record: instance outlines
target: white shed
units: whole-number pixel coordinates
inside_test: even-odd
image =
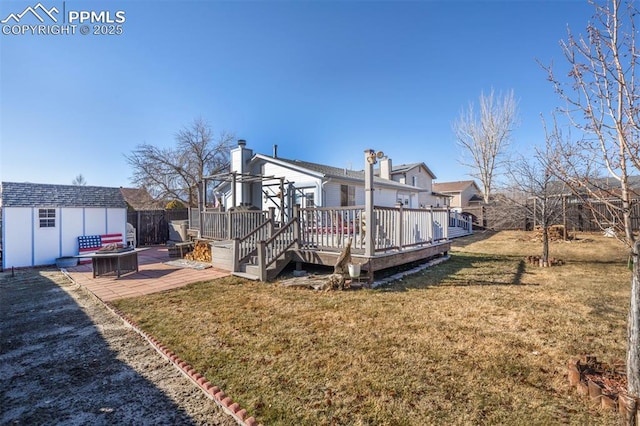
[[[126,239],[127,207],[120,188],[87,186],[2,182],[0,188],[2,255],[2,268],[19,267],[27,267],[54,264],[57,257],[78,255],[78,236],[89,235],[122,234]]]

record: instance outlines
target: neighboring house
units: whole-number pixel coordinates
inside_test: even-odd
[[[461,212],[468,208],[479,207],[483,203],[482,193],[475,181],[471,180],[462,181],[435,183],[433,185],[433,190],[451,197],[449,206],[454,210]]]
[[[2,268],[25,267],[54,264],[57,257],[78,255],[78,236],[89,235],[118,234],[126,235],[127,206],[119,188],[88,186],[4,182],[0,183],[0,203],[2,222]]]
[[[430,207],[444,207],[448,205],[448,197],[435,191],[433,187],[433,180],[437,178],[434,173],[427,167],[425,163],[415,163],[393,166],[390,158],[385,157],[380,162],[380,166],[379,173],[381,178],[393,180],[397,182],[421,189],[418,196],[418,205],[413,207],[425,208]]]
[[[241,140],[236,148],[231,151],[231,174],[236,176],[235,206],[253,207],[263,210],[274,207],[279,216],[281,203],[285,208],[285,216],[289,217],[292,207],[296,204],[306,207],[335,207],[363,205],[365,201],[364,171],[357,171],[298,160],[293,160],[260,154],[254,154],[251,149],[246,148],[246,142]],[[436,199],[432,193],[430,186],[432,172],[423,164],[409,170],[421,179],[419,185],[413,185],[400,182],[400,171],[397,179],[378,176],[374,178],[374,205],[392,207],[401,202],[407,208],[418,208],[425,205],[424,200]],[[219,185],[216,189],[226,208],[234,207],[234,195],[231,180]],[[385,160],[381,160],[381,167]]]
[[[145,188],[125,188],[121,187],[120,190],[130,210],[159,210],[164,209],[165,206],[160,202],[154,199]]]

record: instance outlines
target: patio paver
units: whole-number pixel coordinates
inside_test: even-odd
[[[139,271],[121,276],[118,280],[115,276],[108,276],[92,277],[92,267],[90,263],[67,269],[69,276],[77,283],[85,287],[100,299],[106,302],[124,298],[140,296],[185,286],[191,283],[216,279],[230,275],[230,272],[213,267],[202,270],[197,270],[189,268],[177,268],[163,263],[170,260],[167,247],[162,247],[151,247],[138,253]]]

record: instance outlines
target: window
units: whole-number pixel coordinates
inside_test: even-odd
[[[308,192],[310,193],[305,193],[305,207],[315,207],[314,196],[315,194],[312,192]]]
[[[416,187],[418,186],[417,181],[417,176],[412,176],[412,186]]]
[[[40,228],[48,228],[55,227],[55,209],[39,209],[39,224]]]
[[[355,187],[353,186],[345,185],[341,185],[341,206],[355,206]]]

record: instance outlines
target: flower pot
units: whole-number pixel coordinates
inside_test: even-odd
[[[360,264],[349,264],[348,267],[349,272],[349,276],[352,278],[358,278],[360,275]]]

